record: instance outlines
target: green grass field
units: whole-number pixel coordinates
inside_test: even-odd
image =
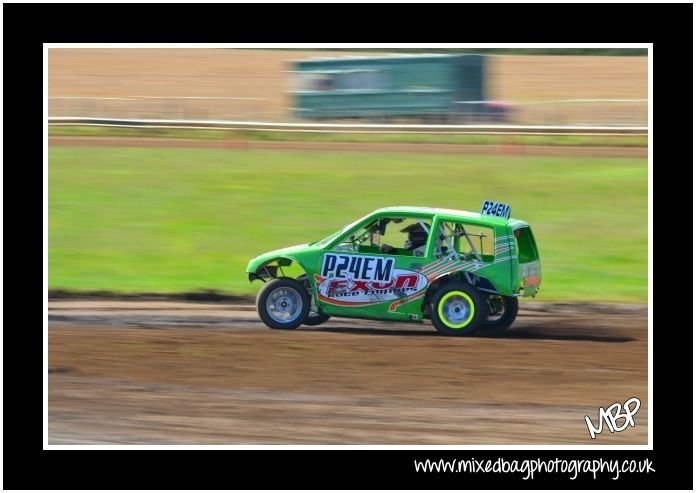
[[[577,300],[643,302],[647,301],[647,163],[645,159],[387,154],[227,150],[61,147],[49,149],[49,289],[106,290],[125,292],[174,292],[209,289],[242,294],[256,293],[260,285],[248,283],[244,269],[250,258],[265,251],[322,238],[376,208],[392,205],[418,205],[477,210],[485,198],[512,203],[512,215],[532,223],[542,257],[543,282],[538,301]]]

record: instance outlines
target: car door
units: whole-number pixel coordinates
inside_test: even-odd
[[[418,318],[420,310],[412,301],[423,295],[427,286],[427,277],[421,272],[432,259],[429,254],[432,218],[425,216],[407,216],[395,214],[386,217],[381,217],[354,231],[347,234],[332,247],[323,253],[316,278],[317,302],[324,312],[331,314],[371,318],[402,319]],[[421,232],[426,231],[425,238]]]

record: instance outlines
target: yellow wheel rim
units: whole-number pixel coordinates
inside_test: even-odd
[[[449,328],[457,330],[465,327],[469,325],[473,318],[475,313],[475,305],[471,297],[466,293],[462,291],[451,291],[442,297],[438,304],[438,314],[441,322]]]

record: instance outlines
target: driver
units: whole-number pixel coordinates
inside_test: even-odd
[[[424,256],[426,244],[428,236],[428,232],[422,227],[420,223],[415,223],[400,230],[403,233],[408,233],[407,239],[405,240],[404,247],[405,250],[414,256]],[[384,244],[380,247],[380,251],[386,253],[396,253],[395,248],[388,244]],[[430,225],[424,222],[426,228],[430,229]]]

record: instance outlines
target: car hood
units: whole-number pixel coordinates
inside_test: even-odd
[[[283,248],[264,253],[251,259],[247,267],[246,272],[251,273],[255,272],[265,263],[279,257],[286,257],[296,259],[297,255],[308,251],[317,249],[317,247],[312,247],[313,243],[306,243]]]

